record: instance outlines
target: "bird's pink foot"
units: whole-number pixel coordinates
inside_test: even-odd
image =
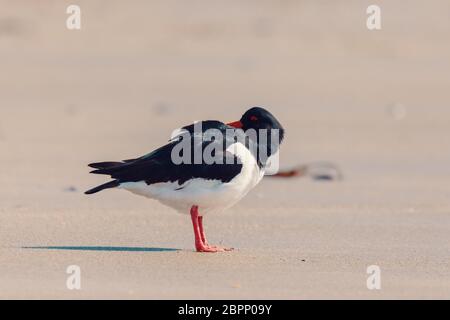
[[[221,252],[227,251],[231,251],[235,249],[230,247],[225,247],[213,245],[208,245],[210,244],[206,243],[205,246],[213,249],[216,249]]]
[[[202,243],[200,244],[196,244],[196,251],[199,252],[209,252],[213,253],[218,252],[230,251],[230,249],[216,246],[214,246],[206,245]]]

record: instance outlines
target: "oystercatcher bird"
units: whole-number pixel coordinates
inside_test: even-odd
[[[284,136],[284,130],[279,121],[268,111],[259,107],[254,107],[245,112],[239,121],[226,124],[222,122],[213,120],[203,121],[183,127],[167,144],[141,157],[117,162],[110,161],[89,164],[94,170],[90,173],[109,175],[113,180],[86,191],[85,194],[92,194],[105,189],[114,188],[124,189],[139,195],[158,200],[162,203],[183,213],[190,213],[193,224],[196,250],[200,252],[215,252],[232,250],[232,248],[225,248],[208,244],[203,226],[203,217],[206,213],[221,211],[235,204],[260,182],[266,170],[271,157],[277,153]],[[206,155],[211,156],[207,160]]]

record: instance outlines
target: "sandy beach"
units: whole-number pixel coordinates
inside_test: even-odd
[[[0,299],[252,299],[416,299],[450,299],[450,88],[450,2],[444,0],[422,1],[377,1],[382,13],[382,30],[368,31],[366,8],[374,1],[255,1],[237,2],[195,1],[77,1],[82,13],[82,30],[66,29],[66,8],[72,1],[0,1],[0,253]],[[342,170],[343,180],[321,181],[306,177],[288,179],[266,178],[246,197],[228,212],[204,218],[211,242],[236,247],[232,252],[213,254],[194,253],[192,226],[189,217],[155,202],[118,189],[87,196],[82,192],[105,181],[104,177],[88,175],[90,162],[131,158],[145,154],[168,141],[172,130],[200,119],[236,120],[247,108],[257,105],[266,107],[281,120],[287,132],[280,156],[282,168],[321,161],[332,162]],[[66,267],[73,265],[81,267],[81,290],[68,290]],[[381,290],[367,289],[367,266],[378,265],[381,271]]]

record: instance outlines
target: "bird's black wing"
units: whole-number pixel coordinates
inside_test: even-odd
[[[120,183],[144,181],[148,184],[152,184],[160,182],[172,182],[176,181],[181,185],[191,179],[198,178],[219,180],[223,182],[228,182],[241,172],[242,166],[236,156],[226,151],[226,148],[232,143],[231,138],[227,136],[225,130],[231,128],[218,121],[206,121],[201,124],[203,124],[203,132],[199,135],[194,133],[194,129],[193,124],[182,128],[186,131],[178,137],[167,144],[146,155],[136,159],[132,159],[121,162],[102,162],[88,165],[96,169],[90,173],[109,175],[114,180],[106,184],[90,190],[85,193],[92,193],[97,192],[105,188],[117,187]],[[202,154],[207,148],[215,150],[211,153],[214,157],[215,162],[208,164],[203,161],[203,157],[201,157],[202,163],[195,163],[193,154],[195,150],[201,150]],[[182,149],[180,143],[184,143],[185,146],[190,145],[191,156],[190,161],[186,161],[178,164],[173,161],[173,150],[184,156],[183,152],[178,152]],[[214,140],[204,133],[207,129],[214,129],[221,133],[223,138]]]

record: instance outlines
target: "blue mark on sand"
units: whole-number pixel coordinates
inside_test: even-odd
[[[33,249],[56,250],[63,250],[86,251],[108,251],[129,252],[157,252],[174,251],[178,251],[181,249],[171,248],[147,247],[123,247],[101,246],[28,246],[26,247],[21,247],[24,249]]]

